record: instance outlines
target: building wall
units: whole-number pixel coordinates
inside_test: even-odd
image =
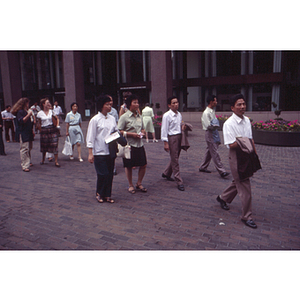
[[[71,102],[76,101],[80,103],[80,109],[82,113],[86,107],[96,113],[95,102],[96,97],[102,93],[108,93],[112,95],[117,106],[122,105],[122,93],[127,90],[140,96],[142,106],[147,102],[159,105],[162,112],[167,110],[167,98],[171,95],[177,96],[180,103],[180,110],[191,112],[203,111],[206,106],[205,99],[210,94],[216,94],[218,98],[218,111],[231,111],[228,102],[231,95],[242,92],[246,98],[248,111],[270,111],[279,108],[289,111],[300,111],[300,51],[295,51],[79,51],[0,51],[1,82],[0,93],[0,104],[13,104],[22,96],[28,97],[33,101],[39,100],[44,96],[48,96],[53,103],[56,99],[67,112]],[[277,108],[271,106],[272,102],[277,103]]]

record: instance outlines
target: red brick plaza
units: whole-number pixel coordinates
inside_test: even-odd
[[[195,129],[189,134],[190,150],[182,152],[180,160],[181,172],[186,188],[184,192],[178,191],[175,183],[164,180],[161,175],[170,156],[164,151],[162,142],[145,144],[148,161],[148,167],[143,184],[148,190],[147,194],[138,192],[134,195],[127,193],[127,183],[121,159],[116,160],[118,174],[114,177],[113,192],[114,204],[105,203],[99,204],[94,198],[96,179],[94,166],[87,161],[87,147],[83,147],[84,162],[72,161],[61,153],[65,137],[60,137],[59,148],[59,161],[62,168],[56,168],[53,163],[39,164],[41,157],[39,150],[39,135],[36,136],[32,152],[32,161],[34,165],[29,173],[21,172],[18,143],[5,143],[7,156],[0,156],[1,171],[0,176],[0,250],[7,250],[300,250],[300,244],[300,169],[300,147],[287,148],[256,145],[263,169],[258,171],[252,179],[253,209],[253,217],[258,226],[257,230],[247,227],[240,221],[241,205],[238,197],[231,203],[229,212],[222,210],[216,200],[216,196],[228,185],[233,178],[223,179],[219,176],[212,163],[209,167],[211,174],[200,173],[198,169],[204,154],[205,144],[204,134],[199,123],[193,123]],[[225,167],[229,170],[226,146],[220,145],[219,152]],[[88,122],[84,122],[83,129],[85,135]],[[62,133],[66,132],[62,124]],[[133,177],[138,177],[135,170]]]

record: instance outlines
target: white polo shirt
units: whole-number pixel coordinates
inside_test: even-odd
[[[229,144],[231,144],[235,142],[236,141],[236,137],[247,137],[252,140],[252,130],[251,123],[249,118],[245,116],[243,116],[243,118],[238,117],[234,112],[232,116],[227,119],[223,126],[223,131],[224,143],[229,149]]]

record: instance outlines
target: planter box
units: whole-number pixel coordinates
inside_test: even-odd
[[[155,138],[158,140],[162,139],[161,138],[161,127],[159,126],[154,126],[155,134]],[[152,134],[150,133],[148,133],[148,138],[151,139],[152,139]]]
[[[219,121],[220,126],[218,130],[219,131],[223,131],[223,126],[225,122],[226,121],[220,120]]]
[[[300,132],[280,132],[272,131],[256,130],[252,129],[253,138],[255,143],[258,144],[269,145],[273,146],[294,147],[300,147]]]

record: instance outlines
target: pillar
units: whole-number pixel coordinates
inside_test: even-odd
[[[160,110],[164,112],[168,111],[167,99],[173,95],[172,86],[172,72],[171,51],[151,51],[151,93],[152,103],[160,103]]]
[[[277,104],[277,107],[275,109],[272,105],[272,111],[274,111],[280,108],[280,84],[273,84],[272,89],[272,99],[271,101]],[[273,68],[273,72],[276,73],[280,73],[281,71],[282,52],[280,51],[274,51]]]
[[[67,112],[70,111],[70,106],[72,102],[77,102],[79,106],[79,112],[83,117],[85,114],[85,104],[84,83],[83,68],[82,61],[81,52],[77,51],[63,51],[64,80],[65,86],[65,105]]]
[[[19,53],[14,51],[0,51],[0,63],[2,79],[3,94],[5,105],[12,105],[18,101],[22,96],[22,92],[21,73],[20,64]]]

